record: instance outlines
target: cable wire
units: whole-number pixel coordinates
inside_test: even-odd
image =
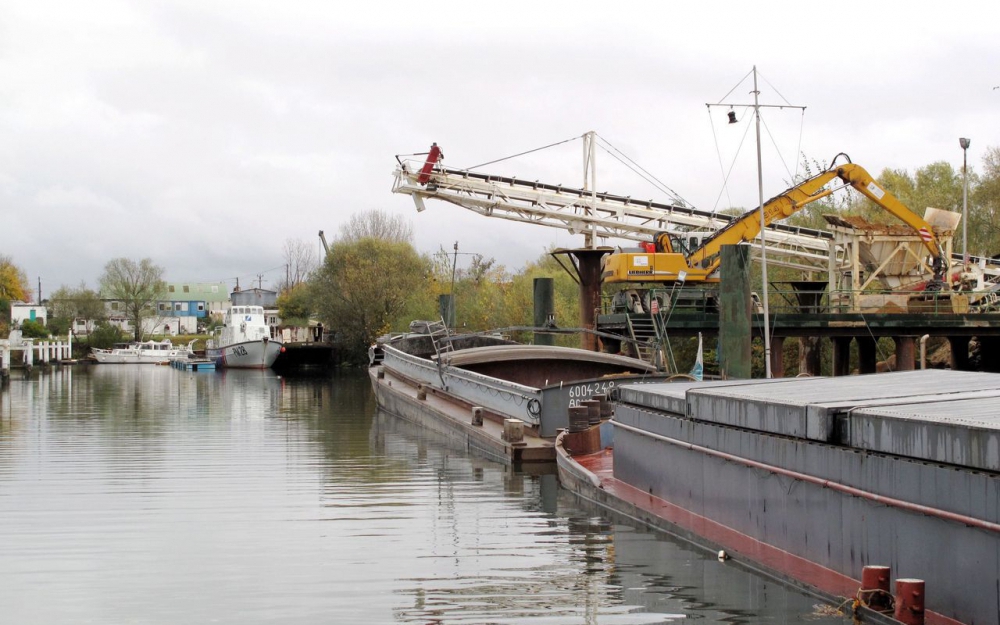
[[[749,132],[751,125],[748,124],[737,150],[729,170],[724,179],[724,190],[721,191],[713,207],[713,213],[717,210],[719,201],[721,198],[722,194],[726,187],[729,178],[735,165],[736,159],[738,156]]]
[[[786,172],[791,178],[790,184],[794,185],[795,181],[784,159],[780,149],[777,145],[776,141],[767,124],[762,115],[760,118],[775,149],[779,159],[785,169]]]
[[[634,160],[612,144],[601,135],[594,133],[598,138],[609,147],[627,160],[645,174],[654,180],[662,187],[661,190],[669,194],[676,200],[689,207],[691,205],[682,196],[660,180],[654,175],[640,165]],[[606,151],[610,152],[605,148]]]
[[[752,68],[728,93],[721,99],[717,102],[722,103],[727,98],[752,74],[754,70]]]
[[[706,107],[710,118],[710,125],[712,129],[715,145],[717,152],[718,160],[720,167],[720,173],[723,178],[723,190],[726,194],[729,206],[732,206],[732,201],[731,196],[729,193],[726,174],[723,162],[717,134],[711,114],[711,107]],[[718,199],[716,205],[718,204]]]
[[[544,146],[494,160],[486,162],[457,171],[468,171],[507,160],[515,158],[543,150],[577,140],[582,138],[583,135],[573,137]]]

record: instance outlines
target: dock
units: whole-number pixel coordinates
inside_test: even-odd
[[[215,360],[205,359],[192,359],[174,359],[169,362],[172,368],[184,371],[215,371],[216,365]]]

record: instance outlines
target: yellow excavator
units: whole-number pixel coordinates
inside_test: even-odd
[[[761,232],[760,210],[752,209],[704,240],[668,232],[657,233],[652,243],[645,243],[641,252],[618,252],[605,256],[601,279],[606,283],[718,283],[721,246],[751,241]],[[929,291],[943,290],[945,284],[944,277],[949,264],[929,224],[910,210],[888,191],[880,187],[869,173],[859,165],[851,163],[846,154],[841,153],[834,158],[833,163],[842,157],[848,162],[830,168],[810,178],[767,201],[763,207],[765,225],[786,218],[808,205],[833,193],[836,189],[824,189],[825,184],[837,177],[907,224],[918,233],[929,252],[934,278],[926,285]]]

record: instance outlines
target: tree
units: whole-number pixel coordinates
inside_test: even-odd
[[[117,258],[108,262],[100,279],[101,291],[105,298],[120,302],[123,307],[124,316],[134,326],[134,340],[140,341],[143,335],[142,320],[153,313],[156,301],[163,297],[166,287],[162,277],[165,269],[154,264],[151,259],[146,258],[137,263],[128,258]]]
[[[368,238],[391,242],[412,242],[413,234],[412,224],[401,215],[395,215],[376,209],[372,210],[353,214],[348,221],[340,226],[340,233],[339,240],[345,242],[355,242]]]
[[[61,328],[69,328],[74,319],[82,319],[88,321],[89,330],[107,318],[106,309],[104,303],[97,292],[86,287],[82,281],[78,287],[72,288],[63,285],[51,294],[48,300],[49,304],[49,320],[50,326]]]
[[[0,300],[5,300],[8,304],[12,301],[24,301],[31,292],[31,288],[28,282],[26,274],[22,269],[15,265],[10,257],[5,255],[0,255]]]
[[[321,321],[336,334],[347,359],[356,362],[363,361],[369,347],[377,337],[389,330],[391,325],[405,308],[409,299],[423,289],[425,276],[429,268],[429,260],[423,257],[407,242],[366,237],[358,240],[342,240],[333,245],[324,263],[314,276],[312,286],[317,312]]]
[[[314,247],[299,239],[287,239],[284,244],[283,253],[286,266],[286,279],[279,283],[279,291],[291,290],[307,281],[310,275],[317,268],[317,259]]]
[[[977,183],[973,188],[973,180],[970,175],[970,192],[968,200],[968,213],[969,219],[968,228],[970,253],[992,256],[1000,255],[1000,148],[990,147],[983,158],[983,171]]]
[[[303,326],[307,324],[312,311],[312,296],[308,284],[301,283],[284,291],[277,297],[278,313],[285,325],[294,325]]]

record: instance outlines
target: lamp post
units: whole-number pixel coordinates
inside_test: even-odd
[[[967,226],[968,222],[967,215],[967,184],[968,180],[967,173],[967,151],[971,143],[970,138],[959,138],[960,146],[963,150],[963,210],[962,214],[963,234],[963,266],[968,264],[969,260],[969,255],[967,237]]]

